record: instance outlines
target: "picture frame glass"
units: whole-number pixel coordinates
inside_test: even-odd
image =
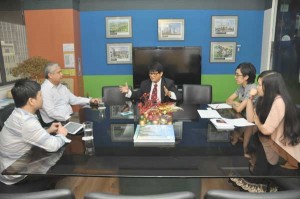
[[[212,25],[211,36],[214,37],[237,37],[238,25],[238,16],[212,16]]]
[[[130,43],[115,43],[111,44],[107,44],[107,63],[110,64],[131,64],[132,62],[132,44]]]
[[[158,40],[184,40],[184,19],[159,19],[158,22]]]
[[[128,38],[132,37],[132,19],[129,15],[128,17],[106,17],[106,38]]]
[[[236,42],[211,42],[210,58],[210,62],[235,62],[236,52]]]

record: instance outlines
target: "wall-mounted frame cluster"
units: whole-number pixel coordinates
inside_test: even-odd
[[[211,37],[218,38],[216,37],[220,37],[224,38],[227,37],[234,38],[232,37],[237,37],[238,27],[238,16],[212,16],[211,29]],[[236,42],[211,42],[210,53],[210,62],[235,62],[236,60]]]

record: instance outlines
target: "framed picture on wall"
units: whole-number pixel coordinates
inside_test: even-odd
[[[158,40],[184,40],[184,19],[159,19],[158,22]]]
[[[238,16],[212,16],[212,24],[211,37],[237,37],[238,20]]]
[[[235,62],[236,52],[236,42],[211,42],[210,57],[210,62]]]
[[[106,38],[128,38],[132,37],[132,20],[131,16],[127,16],[125,17],[106,17]]]
[[[106,44],[107,46],[107,64],[131,64],[132,62],[132,43],[109,43],[111,44]]]

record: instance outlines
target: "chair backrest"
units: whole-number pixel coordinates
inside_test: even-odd
[[[36,113],[38,119],[42,127],[49,127],[51,124],[50,125],[44,122],[42,118],[41,114],[39,110],[37,110]]]
[[[188,84],[183,84],[183,103],[186,104],[207,104],[211,103],[212,99],[212,86],[210,85],[206,85]]]
[[[204,199],[299,199],[300,197],[300,190],[296,190],[282,191],[277,192],[259,193],[253,193],[237,191],[223,190],[210,190],[205,194]]]
[[[6,121],[13,111],[15,107],[14,104],[11,104],[6,106],[1,110],[0,111],[0,131],[1,131],[4,125],[5,120]]]
[[[87,193],[84,198],[85,199],[194,199],[196,198],[194,193],[187,191],[183,191],[181,192],[175,192],[162,194],[148,195],[138,195],[140,196],[132,195],[117,195],[105,193],[95,192]]]
[[[102,100],[105,104],[110,106],[113,105],[121,105],[125,104],[125,103],[127,99],[125,98],[125,94],[120,92],[119,87],[120,86],[103,86],[102,89]]]
[[[73,192],[67,189],[52,189],[54,190],[49,190],[36,192],[24,193],[0,193],[0,199],[75,199]]]

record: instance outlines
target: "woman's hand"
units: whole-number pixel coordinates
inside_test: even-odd
[[[250,99],[253,99],[257,94],[257,89],[253,88],[252,88],[249,93],[250,97]]]

